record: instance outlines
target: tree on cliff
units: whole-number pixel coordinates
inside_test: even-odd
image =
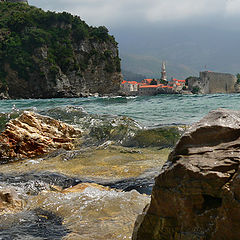
[[[37,74],[39,83],[47,80],[52,79],[48,86],[56,86],[58,77],[64,74],[69,79],[74,83],[79,82],[83,86],[87,86],[91,87],[91,83],[85,83],[87,76],[94,75],[95,70],[104,69],[104,73],[120,73],[120,59],[118,55],[117,46],[114,37],[109,35],[106,27],[102,26],[97,28],[89,26],[82,20],[78,16],[74,16],[66,12],[58,13],[47,11],[47,12],[32,6],[18,3],[0,2],[0,79],[1,85],[11,85],[10,77],[9,71],[14,71],[15,78],[24,80],[27,88],[31,88],[31,93],[26,91],[26,94],[15,96],[11,90],[14,86],[8,88],[13,97],[35,97],[30,94],[37,94],[34,84],[30,84],[29,79],[33,79]],[[104,92],[107,87],[98,90],[97,86],[95,91]],[[46,88],[43,83],[43,91]],[[55,97],[47,95],[43,97]],[[101,83],[97,85],[101,88]],[[86,71],[90,72],[87,75]]]

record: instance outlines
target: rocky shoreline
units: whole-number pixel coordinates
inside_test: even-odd
[[[119,239],[130,238],[132,233],[135,219],[149,200],[154,178],[166,160],[170,150],[161,146],[171,146],[180,136],[176,127],[151,130],[142,129],[139,124],[127,117],[99,116],[89,115],[80,108],[68,107],[64,112],[59,109],[45,111],[44,115],[28,111],[2,115],[0,141],[1,146],[0,183],[0,237],[9,237],[13,239],[25,238],[54,239]],[[34,232],[30,231],[34,227]],[[49,236],[45,234],[49,231]]]
[[[6,147],[1,149],[0,194],[0,226],[4,226],[4,230],[0,230],[0,236],[10,236],[15,239],[10,230],[15,222],[14,228],[23,237],[30,236],[29,220],[22,226],[20,219],[33,219],[39,239],[118,239],[130,238],[133,231],[133,240],[188,239],[204,240],[209,239],[239,239],[239,215],[239,156],[240,112],[221,109],[210,112],[207,116],[187,129],[170,153],[171,148],[163,148],[174,145],[181,134],[176,132],[178,128],[142,129],[133,120],[123,117],[107,118],[91,116],[79,109],[69,108],[65,117],[56,109],[45,116],[32,112],[23,112],[6,124],[0,135],[0,143]],[[43,225],[44,232],[37,228],[39,220]],[[45,230],[51,232],[51,238],[44,235]],[[41,147],[41,152],[37,147],[34,152],[30,149],[36,145]],[[76,126],[67,124],[72,122],[73,118]],[[59,229],[59,235],[55,232],[55,228]],[[152,190],[151,203],[149,196]],[[8,227],[5,222],[11,222]],[[66,119],[63,123],[60,118]]]
[[[165,239],[183,240],[188,239],[204,240],[207,239],[240,239],[239,230],[240,211],[239,196],[239,170],[240,160],[239,156],[240,150],[239,146],[240,122],[240,112],[222,109],[211,112],[200,121],[192,125],[179,141],[170,155],[160,174],[156,179],[151,198],[151,203],[137,219],[133,236],[133,240],[141,240],[152,239],[156,240]]]

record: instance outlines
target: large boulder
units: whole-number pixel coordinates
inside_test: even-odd
[[[228,239],[235,240],[240,239],[240,173],[239,169],[240,159],[240,112],[221,109],[211,112],[199,122],[195,124],[183,135],[170,155],[168,160],[161,171],[159,176],[155,180],[155,185],[153,189],[150,205],[146,207],[143,213],[137,218],[133,235],[133,240],[169,240],[173,239],[180,240],[211,240]]]
[[[29,112],[25,111],[24,113],[20,115],[17,119],[11,120],[7,123],[6,128],[0,135],[0,160],[9,160],[30,157],[34,157],[45,154],[57,149],[61,148],[69,150],[74,148],[74,142],[77,138],[81,136],[81,131],[69,125],[49,117],[40,115],[33,112]]]

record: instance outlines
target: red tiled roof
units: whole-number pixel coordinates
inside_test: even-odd
[[[128,81],[123,80],[121,83],[122,84],[124,84]]]
[[[150,83],[152,83],[150,82],[154,79],[145,79],[141,82],[145,82],[143,81]]]
[[[147,81],[152,81],[154,79],[143,79]]]
[[[185,83],[187,81],[183,80],[176,80],[179,82],[184,82]]]
[[[184,82],[185,84],[185,80],[173,79],[172,78],[173,81]]]
[[[138,84],[138,82],[134,81],[130,81],[127,83],[134,84]]]
[[[156,88],[161,87],[161,84],[157,85],[145,85],[139,87],[141,88]]]

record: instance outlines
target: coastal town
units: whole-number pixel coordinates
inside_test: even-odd
[[[127,81],[123,80],[120,87],[123,95],[128,95],[132,96],[141,95],[147,95],[168,94],[173,94],[182,93],[180,94],[186,93],[184,94],[191,93],[187,90],[186,81],[187,80],[182,80],[174,78],[172,78],[169,82],[167,79],[166,66],[166,62],[162,62],[161,77],[160,79],[144,79],[140,82],[134,81]]]
[[[166,62],[162,62],[161,79],[145,79],[140,82],[134,81],[122,81],[120,87],[122,95],[129,96],[146,95],[169,94],[203,94],[226,93],[240,93],[240,83],[236,76],[228,73],[223,73],[208,71],[204,71],[199,73],[199,77],[189,77],[184,80],[173,78],[170,80],[167,79]]]

